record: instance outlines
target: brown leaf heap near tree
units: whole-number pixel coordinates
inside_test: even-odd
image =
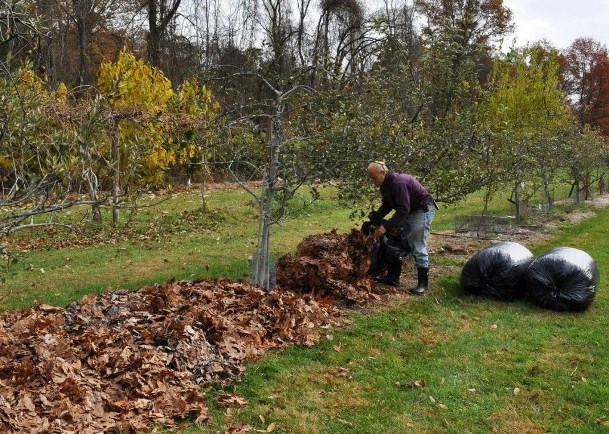
[[[294,344],[310,346],[319,341],[321,327],[337,326],[347,321],[334,302],[364,303],[379,298],[379,293],[364,276],[369,265],[368,252],[370,240],[357,231],[340,236],[336,232],[310,236],[300,243],[298,254],[281,259],[277,273],[282,277],[301,269],[296,277],[279,279],[286,285],[269,292],[247,283],[224,280],[182,281],[142,288],[136,292],[116,291],[86,296],[63,309],[42,304],[6,313],[0,319],[0,432],[70,431],[94,433],[113,431],[147,431],[153,422],[175,427],[178,418],[189,416],[199,423],[209,419],[205,398],[198,386],[234,382],[244,370],[243,361],[257,358],[269,349]]]
[[[333,231],[329,234],[319,235],[312,235],[304,239],[298,246],[295,256],[287,255],[283,257],[278,261],[276,273],[277,284],[281,287],[289,287],[300,292],[334,299],[343,300],[349,304],[362,303],[379,299],[378,288],[372,286],[370,279],[363,279],[370,265],[369,253],[372,247],[373,240],[355,229],[348,235],[341,235]]]

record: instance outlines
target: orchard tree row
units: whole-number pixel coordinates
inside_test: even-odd
[[[331,180],[339,185],[342,197],[360,199],[373,191],[364,174],[365,165],[372,159],[385,159],[392,168],[416,174],[440,201],[451,202],[484,188],[490,198],[499,188],[512,187],[517,213],[534,193],[544,192],[550,207],[553,201],[553,185],[567,183],[578,200],[589,195],[593,184],[603,187],[608,160],[609,108],[609,56],[602,42],[580,38],[562,52],[543,40],[531,46],[500,50],[513,29],[510,10],[499,0],[386,0],[373,3],[351,0],[191,0],[103,1],[85,0],[0,0],[0,161],[4,233],[36,224],[35,216],[80,204],[89,206],[91,219],[100,222],[102,206],[112,207],[113,223],[118,222],[118,209],[144,189],[191,179],[204,180],[221,175],[241,183],[260,204],[260,249],[268,249],[268,229],[281,213],[281,200],[289,199],[300,186]],[[250,190],[248,180],[263,181],[261,191]],[[280,198],[279,212],[270,205]]]

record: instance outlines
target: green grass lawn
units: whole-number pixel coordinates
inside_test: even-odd
[[[597,297],[588,311],[580,314],[558,313],[538,309],[529,299],[509,303],[476,298],[463,293],[458,283],[458,274],[433,275],[429,293],[423,297],[399,296],[371,311],[352,311],[353,326],[328,332],[321,343],[311,348],[294,347],[271,353],[249,366],[242,381],[224,389],[210,388],[206,391],[214,418],[212,425],[186,427],[184,433],[219,433],[240,422],[261,430],[285,433],[586,433],[609,432],[609,348],[606,337],[609,324],[607,286],[603,275],[609,264],[608,209],[602,209],[594,217],[575,226],[563,225],[548,240],[531,248],[537,254],[553,246],[571,246],[587,251],[596,261],[602,275]],[[178,217],[185,211],[196,213],[201,204],[197,192],[180,194],[137,216],[131,229],[148,235],[146,227],[166,228],[167,235],[130,239],[87,247],[51,248],[23,253],[0,291],[4,291],[2,310],[30,305],[36,300],[62,306],[87,294],[111,288],[135,288],[168,280],[220,276],[234,278],[248,277],[247,257],[254,251],[256,239],[256,210],[245,191],[210,192],[208,200],[209,213],[202,213],[195,231]],[[325,189],[320,202],[273,228],[272,251],[277,256],[293,251],[303,236],[337,229],[342,233],[360,225],[362,221],[349,221],[350,208],[334,201],[332,189]],[[433,231],[450,230],[456,216],[479,210],[480,197],[474,196],[470,200],[442,209],[436,215]],[[213,397],[223,393],[239,394],[249,402],[246,407],[228,410],[214,404]],[[507,201],[497,198],[491,206],[498,213],[509,212]]]
[[[5,295],[0,304],[2,310],[30,305],[36,301],[62,306],[87,294],[103,291],[109,287],[133,289],[146,285],[165,282],[172,278],[190,280],[201,277],[250,278],[247,260],[256,248],[257,210],[249,195],[241,189],[226,191],[209,192],[207,199],[208,212],[201,212],[201,200],[197,192],[173,195],[156,207],[143,209],[124,230],[130,233],[129,239],[86,246],[56,248],[52,245],[76,235],[55,230],[50,239],[44,243],[50,247],[20,254],[18,263],[11,267],[6,283],[0,289]],[[336,229],[346,231],[362,223],[349,220],[350,209],[335,202],[331,189],[324,192],[324,197],[305,210],[273,227],[271,250],[275,257],[292,252],[305,235]],[[23,232],[8,240],[8,246],[23,244],[26,238],[50,237],[40,232]],[[185,224],[181,217],[185,211],[196,217],[197,221],[194,227]]]
[[[529,299],[511,303],[475,298],[462,292],[456,275],[434,276],[432,290],[424,297],[402,297],[371,314],[354,314],[354,325],[346,329],[329,332],[325,341],[314,348],[293,348],[267,356],[249,367],[244,380],[225,391],[242,395],[250,404],[230,416],[230,423],[241,421],[262,430],[273,424],[276,433],[487,433],[593,433],[609,431],[609,347],[606,343],[609,301],[606,282],[602,279],[594,302],[587,312],[576,314],[540,310]],[[585,250],[594,257],[602,274],[609,264],[608,209],[604,209],[594,218],[576,226],[559,230],[549,242],[536,248],[537,253],[554,246],[571,246]],[[225,410],[215,407],[215,427],[193,427],[185,432],[206,433],[225,428]],[[210,388],[209,396],[223,392]]]

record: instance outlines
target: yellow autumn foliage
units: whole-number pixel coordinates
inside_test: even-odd
[[[159,115],[167,110],[167,104],[174,94],[170,82],[160,70],[146,64],[144,60],[135,58],[133,54],[124,50],[120,53],[116,62],[105,62],[101,65],[98,80],[99,91],[113,108],[130,110],[135,113]],[[119,140],[121,147],[121,170],[133,170],[135,176],[131,178],[139,185],[162,183],[165,169],[175,162],[175,151],[171,150],[164,133],[164,126],[153,116],[148,118],[144,116],[140,119],[126,119],[119,122]]]
[[[196,78],[193,78],[184,82],[175,96],[174,104],[178,107],[175,107],[181,112],[193,115],[202,115],[210,119],[217,114],[220,108],[219,104],[214,98],[210,89],[205,86],[201,86]]]
[[[20,70],[17,75],[17,86],[20,91],[34,94],[39,93],[43,90],[43,82],[34,72],[29,65],[25,68]]]
[[[62,81],[57,87],[55,91],[53,96],[58,100],[65,103],[67,100],[68,94],[68,90],[66,86]]]
[[[210,89],[203,85],[200,85],[196,77],[184,82],[179,89],[170,102],[173,112],[184,114],[192,118],[193,126],[182,129],[177,139],[178,147],[178,151],[177,162],[182,165],[200,160],[203,154],[205,148],[207,148],[213,143],[216,132],[214,126],[215,119],[220,110],[220,105],[215,99]]]
[[[116,62],[105,62],[101,64],[98,79],[98,85],[100,93],[105,96],[111,105],[116,108],[126,108],[135,110],[159,112],[165,109],[168,100],[172,97],[173,93],[170,81],[164,76],[163,72],[158,69],[146,64],[143,59],[136,59],[132,53],[122,50]]]

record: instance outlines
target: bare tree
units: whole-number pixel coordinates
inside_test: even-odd
[[[220,7],[221,3],[220,0],[196,0],[190,3],[192,9],[190,13],[187,17],[188,21],[192,24],[195,35],[195,44],[200,45],[202,49],[203,56],[200,60],[204,68],[210,68],[213,63],[218,61],[218,47],[220,27],[221,11]]]
[[[301,67],[310,63],[309,58],[311,47],[307,47],[312,43],[312,36],[306,30],[308,23],[308,19],[310,19],[310,14],[311,0],[297,0],[298,19],[297,32],[297,52]]]
[[[313,63],[315,70],[311,77],[311,85],[328,89],[330,88],[343,87],[351,78],[361,74],[370,68],[375,60],[384,39],[378,32],[376,28],[376,23],[367,19],[363,5],[359,0],[324,0],[321,4],[322,12],[318,21],[313,51]]]
[[[181,0],[147,0],[145,4],[147,9],[148,19],[148,48],[147,50],[148,60],[152,66],[161,68],[161,51],[163,40],[171,22],[175,17],[181,4]]]
[[[270,120],[270,136],[268,144],[268,157],[267,164],[260,169],[262,176],[262,186],[259,194],[254,193],[249,187],[241,183],[244,188],[254,197],[259,206],[258,227],[258,239],[256,251],[254,258],[254,267],[253,283],[260,287],[271,289],[274,285],[271,272],[270,244],[271,238],[271,226],[277,223],[283,217],[283,213],[279,213],[276,217],[272,217],[272,207],[277,192],[284,192],[283,198],[291,197],[298,188],[302,186],[305,176],[291,188],[286,176],[282,178],[279,176],[282,158],[282,151],[285,144],[284,129],[285,118],[289,97],[298,92],[312,92],[313,90],[306,86],[298,85],[283,91],[274,86],[262,76],[258,76],[275,96],[271,107],[272,111],[267,115]]]
[[[44,29],[39,24],[36,15],[31,13],[29,9],[27,1],[20,1],[0,0],[0,60],[11,62],[19,62],[27,59],[31,53],[36,51],[36,48],[44,34]],[[8,63],[4,65],[8,69],[10,66]]]

